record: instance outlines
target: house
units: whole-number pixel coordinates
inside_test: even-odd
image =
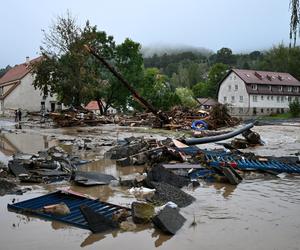
[[[218,102],[224,104],[228,104],[231,115],[240,116],[250,116],[267,115],[289,111],[289,103],[296,99],[300,100],[300,82],[288,73],[273,72],[237,69],[231,69],[219,84],[218,93]]]
[[[207,110],[205,111],[209,110],[218,103],[217,101],[211,98],[197,98],[197,102],[199,103],[200,107],[203,110]]]
[[[43,109],[53,111],[56,109],[58,104],[55,97],[45,96],[43,94],[40,90],[34,88],[33,83],[34,79],[34,75],[32,73],[32,69],[31,64],[41,59],[41,57],[36,58],[30,61],[28,56],[26,57],[26,61],[23,63],[15,66],[8,71],[0,79],[0,109],[1,113],[8,112],[8,113],[19,108],[31,112],[40,111]]]
[[[85,109],[92,111],[96,114],[100,114],[100,111],[99,106],[97,101],[90,101],[85,107]],[[107,114],[116,114],[117,111],[115,111],[117,110],[111,107],[109,107],[107,111]],[[105,104],[103,101],[101,102]]]

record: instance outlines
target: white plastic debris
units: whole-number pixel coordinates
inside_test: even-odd
[[[129,189],[129,192],[134,195],[141,195],[153,193],[157,190],[155,189],[151,189],[144,187],[131,187],[133,188]]]

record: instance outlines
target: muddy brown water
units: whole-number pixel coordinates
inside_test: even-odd
[[[56,188],[70,186],[66,182],[48,185],[31,185],[32,191],[28,192],[21,196],[9,195],[0,197],[0,228],[0,249],[20,249],[24,250],[39,249],[119,249],[227,249],[300,249],[300,176],[292,176],[284,175],[280,178],[266,178],[260,175],[254,175],[249,177],[236,187],[217,183],[203,183],[195,189],[188,187],[184,189],[197,199],[193,204],[181,210],[187,221],[177,234],[172,237],[163,234],[151,226],[140,226],[133,232],[116,231],[112,233],[102,234],[93,234],[89,231],[52,221],[48,221],[35,217],[22,215],[7,211],[7,204],[24,200],[54,191]],[[271,126],[255,127],[255,131],[259,132],[267,144],[264,146],[249,150],[262,155],[289,155],[300,151],[300,126]],[[58,142],[52,135],[57,133],[73,137],[77,130],[67,130],[63,131],[45,130],[46,131],[19,133],[2,133],[0,137],[2,158],[6,159],[15,152],[12,145],[19,150],[30,153],[46,148]],[[106,186],[88,187],[71,186],[73,190],[98,197],[102,200],[123,205],[129,205],[135,198],[124,188]],[[116,167],[113,161],[107,160],[99,160],[82,167],[86,170],[95,170],[118,176],[144,170],[143,167],[130,167],[122,168]],[[108,129],[108,132],[96,130],[94,137],[109,134],[113,137],[117,135]],[[213,145],[207,145],[203,147],[216,147]],[[191,225],[194,220],[196,225]]]

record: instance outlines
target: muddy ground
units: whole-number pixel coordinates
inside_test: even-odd
[[[197,200],[191,205],[180,210],[187,220],[183,227],[173,237],[167,236],[150,226],[140,226],[133,232],[126,232],[118,231],[106,234],[93,234],[89,231],[56,222],[46,221],[35,217],[22,215],[7,211],[7,204],[24,200],[44,194],[57,188],[69,186],[69,182],[63,182],[47,185],[26,185],[33,190],[21,195],[10,195],[0,196],[0,228],[0,249],[62,249],[66,250],[83,248],[88,249],[155,249],[252,249],[300,249],[300,176],[283,175],[279,178],[267,178],[255,174],[250,176],[237,186],[215,183],[202,182],[198,188],[184,188],[184,190],[193,195]],[[16,129],[9,123],[0,123],[5,126],[0,135],[0,160],[6,163],[15,152],[35,153],[40,150],[59,144],[67,151],[79,154],[84,158],[94,160],[81,169],[102,171],[117,177],[123,175],[135,172],[141,172],[144,167],[117,167],[112,160],[103,160],[102,155],[110,146],[105,146],[87,151],[79,148],[77,144],[73,147],[70,140],[74,138],[91,138],[98,141],[119,139],[130,136],[139,136],[164,138],[169,135],[175,137],[179,134],[146,129],[123,128],[112,126],[63,129],[38,129],[30,128]],[[252,129],[260,134],[266,145],[246,150],[263,155],[284,156],[300,152],[300,124],[277,125],[258,126]],[[122,205],[128,205],[136,199],[125,188],[105,186],[87,187],[71,186],[74,190],[97,197],[102,200]],[[213,144],[200,146],[203,148],[213,148],[221,146]],[[195,219],[196,225],[190,226]]]

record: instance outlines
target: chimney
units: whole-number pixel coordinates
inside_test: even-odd
[[[261,80],[262,80],[262,76],[256,71],[255,71],[254,75]]]
[[[27,57],[26,55],[26,64],[29,65],[30,60],[28,55]]]

